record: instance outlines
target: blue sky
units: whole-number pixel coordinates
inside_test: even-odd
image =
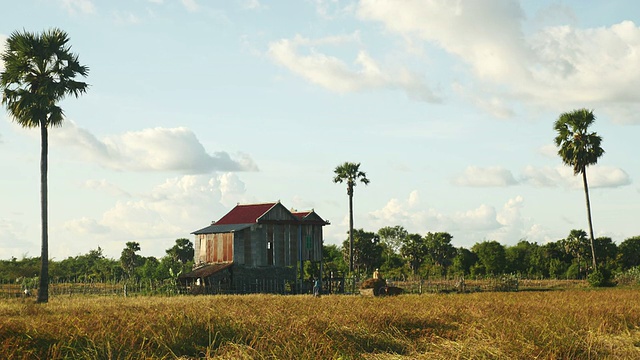
[[[1,4],[0,44],[15,30],[41,31],[54,26],[67,31],[80,61],[90,67],[88,94],[64,100],[65,126],[50,131],[49,212],[50,256],[58,260],[101,247],[107,256],[117,258],[127,241],[139,241],[144,256],[160,256],[178,239],[218,219],[238,203],[281,201],[285,206],[299,210],[313,209],[332,224],[324,228],[326,244],[341,244],[348,232],[348,205],[345,185],[332,183],[333,169],[344,161],[359,162],[372,183],[355,188],[355,226],[370,231],[400,224],[413,233],[446,231],[453,235],[453,245],[468,247],[488,239],[512,246],[522,239],[543,243],[564,238],[573,229],[588,229],[582,184],[555,154],[553,124],[560,113],[586,107],[598,117],[593,129],[603,137],[604,157],[589,169],[595,236],[608,236],[617,242],[639,234],[640,188],[637,183],[640,165],[634,146],[640,125],[640,9],[631,1],[531,1],[263,0],[145,0],[123,1],[71,0],[23,0]],[[4,110],[0,114],[0,258],[38,256],[40,243],[39,182],[39,131],[19,128]]]

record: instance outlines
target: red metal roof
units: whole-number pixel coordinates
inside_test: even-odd
[[[311,213],[311,211],[308,211],[304,212],[293,212],[292,214],[297,217],[297,218],[302,219]]]
[[[256,223],[258,218],[264,214],[278,203],[263,203],[265,204],[260,204],[238,205],[214,224],[217,225],[242,224]]]

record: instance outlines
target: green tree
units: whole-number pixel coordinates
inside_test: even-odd
[[[620,270],[627,270],[640,265],[640,236],[636,236],[624,240],[618,247],[618,253],[617,257]]]
[[[595,245],[595,251],[597,255],[597,263],[599,264],[599,268],[602,267],[609,271],[614,270],[617,264],[616,264],[618,249],[618,247],[613,241],[610,237],[599,237],[595,239],[594,247]]]
[[[426,259],[428,249],[425,240],[421,235],[417,234],[409,234],[406,238],[400,250],[401,254],[409,264],[410,268],[414,275],[418,273],[418,269],[422,266]]]
[[[481,243],[477,243],[472,247],[472,251],[477,255],[478,261],[476,265],[476,273],[488,275],[492,274],[496,275],[504,272],[506,264],[506,256],[505,247],[497,241],[485,241]]]
[[[344,273],[349,269],[345,261],[343,256],[342,251],[337,245],[323,245],[323,265],[325,273],[333,272],[335,274],[339,273]]]
[[[401,247],[404,241],[408,234],[407,230],[403,226],[397,225],[393,227],[388,226],[382,228],[378,230],[378,235],[383,243],[385,243],[391,251],[398,254]]]
[[[366,173],[360,170],[360,163],[355,163],[345,162],[334,169],[335,175],[333,181],[335,183],[340,183],[347,182],[347,192],[349,200],[349,271],[353,273],[354,267],[354,250],[353,227],[353,198],[354,188],[357,184],[358,180],[366,185],[370,182],[366,175]]]
[[[578,272],[578,277],[582,277],[583,273],[586,269],[582,267],[581,259],[583,260],[587,257],[589,252],[588,250],[589,244],[586,232],[582,230],[572,229],[568,237],[562,241],[562,243],[566,253],[570,255],[577,260]]]
[[[382,253],[383,249],[379,238],[376,233],[371,232],[367,232],[362,229],[358,229],[353,231],[353,264],[355,269],[358,274],[371,274],[375,268],[379,268],[383,262]],[[352,255],[345,250],[349,249],[348,245],[351,240],[351,236],[349,239],[345,240],[342,247],[344,258],[347,259]]]
[[[80,65],[77,54],[72,54],[68,36],[64,31],[55,28],[39,34],[25,31],[12,33],[7,40],[5,49],[1,56],[5,69],[0,75],[0,88],[3,94],[2,103],[6,106],[11,117],[20,125],[27,128],[40,128],[41,142],[40,182],[41,188],[41,267],[37,303],[48,303],[48,286],[49,282],[48,265],[48,192],[47,183],[48,161],[48,128],[61,126],[64,120],[64,112],[57,104],[69,95],[78,96],[86,91],[88,84],[74,80],[78,76],[88,76],[88,67]]]
[[[456,249],[456,254],[453,259],[451,267],[449,269],[449,273],[453,275],[462,276],[470,274],[471,268],[476,264],[477,260],[477,255],[471,251],[465,248],[461,247]]]
[[[602,138],[595,132],[589,132],[589,128],[595,121],[595,117],[592,111],[585,109],[580,109],[567,113],[561,114],[554,124],[554,128],[557,133],[555,140],[556,147],[559,147],[558,154],[566,165],[571,166],[575,175],[581,174],[583,182],[587,211],[589,229],[592,264],[594,270],[597,270],[595,251],[590,199],[589,196],[586,167],[597,163],[598,159],[605,153],[601,146]]]
[[[122,251],[120,259],[121,265],[124,270],[129,277],[133,276],[136,267],[140,266],[143,259],[137,252],[141,250],[139,243],[135,242],[127,242],[124,250]]]
[[[166,254],[171,257],[176,261],[178,261],[184,264],[194,259],[194,250],[193,243],[188,239],[184,238],[180,238],[175,240],[175,245],[169,249],[166,250]]]
[[[425,235],[424,240],[425,242],[427,255],[433,264],[442,268],[445,274],[447,269],[451,265],[453,260],[457,253],[455,248],[451,243],[452,237],[449,233],[443,232],[430,233],[430,232]]]
[[[506,262],[507,264],[506,271],[512,273],[517,273],[523,275],[532,275],[539,271],[538,270],[532,260],[537,254],[539,246],[535,243],[531,243],[522,239],[514,246],[508,246],[505,248]]]

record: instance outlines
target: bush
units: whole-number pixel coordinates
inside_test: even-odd
[[[640,267],[634,267],[616,275],[615,278],[616,283],[620,285],[640,285]]]
[[[593,287],[602,287],[611,285],[610,279],[611,275],[609,271],[605,269],[597,269],[587,276],[587,280],[589,284]]]

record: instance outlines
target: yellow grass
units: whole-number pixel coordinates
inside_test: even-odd
[[[53,297],[48,305],[36,305],[31,298],[0,301],[0,355],[12,359],[43,359],[66,358],[100,359],[181,358],[260,359],[572,359],[640,359],[640,292],[632,289],[614,289],[594,290],[573,289],[562,291],[418,295],[407,295],[390,298],[378,298],[354,296],[284,296],[270,295],[118,298],[114,297]]]

